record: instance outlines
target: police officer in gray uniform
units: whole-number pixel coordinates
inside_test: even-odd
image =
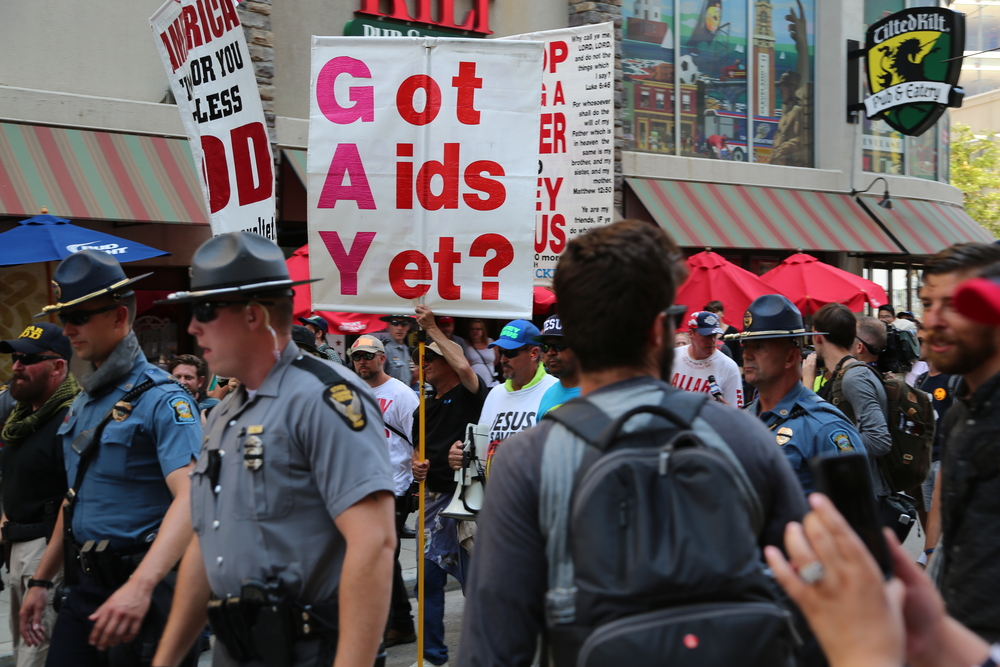
[[[413,375],[410,365],[410,349],[406,343],[406,337],[416,320],[412,316],[402,315],[386,315],[379,319],[387,323],[388,335],[380,335],[384,344],[386,359],[384,369],[387,374],[399,380],[409,387],[413,385]]]
[[[725,337],[742,340],[745,380],[757,389],[757,397],[743,409],[759,417],[774,434],[776,444],[780,446],[797,475],[806,494],[816,491],[808,461],[814,457],[858,452],[865,453],[861,437],[844,414],[801,384],[802,339],[818,332],[806,332],[801,313],[791,301],[780,295],[766,295],[758,298],[750,305],[744,317],[744,332]]]
[[[83,388],[60,427],[69,492],[44,556],[28,584],[29,590],[20,610],[21,635],[29,646],[43,639],[40,621],[47,597],[52,594],[52,578],[65,563],[65,580],[71,586],[57,616],[47,660],[48,665],[148,665],[170,607],[175,566],[191,538],[189,477],[202,435],[194,398],[167,373],[146,360],[132,328],[136,305],[131,283],[151,274],[128,280],[115,257],[96,250],[82,250],[64,259],[54,273],[53,292],[58,301],[36,317],[57,314],[76,357],[89,365],[78,381]]]
[[[193,538],[182,561],[173,609],[153,665],[175,665],[209,618],[217,638],[212,665],[325,666],[333,664],[369,667],[374,663],[388,615],[395,545],[393,481],[379,406],[365,383],[339,365],[302,353],[291,339],[293,285],[309,281],[291,282],[281,250],[264,236],[236,231],[206,241],[192,257],[191,291],[171,294],[167,303],[191,303],[193,318],[189,326],[213,372],[240,379],[240,387],[209,413],[204,444],[191,481]]]

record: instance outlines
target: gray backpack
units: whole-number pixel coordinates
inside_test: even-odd
[[[781,605],[775,584],[765,572],[757,540],[763,524],[763,513],[758,496],[737,457],[699,413],[707,397],[666,389],[662,404],[635,407],[614,420],[585,398],[574,399],[544,417],[555,421],[544,447],[540,493],[540,524],[547,540],[549,590],[546,595],[545,647],[555,667],[653,666],[688,667],[781,667],[797,664],[798,640],[789,611]],[[654,416],[642,431],[623,433],[623,427],[632,417],[647,413]]]

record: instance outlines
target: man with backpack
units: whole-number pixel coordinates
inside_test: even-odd
[[[762,545],[780,545],[785,524],[804,514],[804,497],[792,471],[767,432],[756,420],[701,396],[669,387],[675,321],[686,309],[671,303],[685,272],[682,255],[664,230],[642,221],[624,221],[596,229],[571,241],[560,259],[555,281],[566,342],[580,358],[582,396],[549,413],[537,426],[507,439],[496,455],[478,523],[475,566],[468,582],[459,665],[529,665],[542,635],[543,663],[592,667],[628,662],[633,667],[657,664],[742,665],[787,665],[792,653],[787,615],[777,603],[759,557]],[[621,331],[630,331],[630,344],[621,344]]]

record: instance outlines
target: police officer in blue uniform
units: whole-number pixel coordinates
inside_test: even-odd
[[[740,339],[743,347],[745,380],[757,389],[757,397],[743,409],[759,417],[774,434],[776,445],[780,446],[797,475],[806,494],[816,490],[809,462],[812,457],[864,452],[860,435],[844,414],[801,384],[802,338],[820,332],[806,332],[800,312],[790,300],[780,295],[766,295],[754,300],[744,315],[744,332],[725,337]]]
[[[76,356],[88,368],[78,379],[84,391],[76,398],[58,432],[62,439],[69,491],[46,552],[28,585],[30,589],[20,612],[21,633],[29,645],[42,640],[41,615],[55,575],[64,564],[69,593],[62,602],[50,643],[47,665],[148,665],[171,605],[174,568],[191,538],[189,475],[200,446],[202,432],[193,397],[167,373],[146,361],[132,327],[137,303],[130,284],[151,274],[129,279],[111,254],[85,249],[62,260],[52,282],[56,302],[35,317],[57,314]]]
[[[174,667],[209,618],[217,639],[212,658],[215,667],[310,667],[322,665],[372,665],[387,622],[396,539],[394,485],[380,407],[367,384],[339,364],[301,353],[291,336],[292,285],[281,249],[257,233],[235,232],[210,239],[197,250],[192,261],[191,291],[171,294],[167,303],[191,303],[193,318],[188,329],[202,347],[205,360],[219,374],[238,378],[241,385],[209,413],[203,449],[191,480],[191,515],[195,535],[181,563],[174,605],[153,665]]]

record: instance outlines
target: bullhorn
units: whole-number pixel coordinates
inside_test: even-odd
[[[468,424],[466,440],[463,445],[463,466],[455,472],[456,487],[452,499],[446,508],[440,512],[441,516],[463,521],[476,521],[477,515],[481,508],[484,494],[485,468],[485,461],[479,457],[479,453],[486,454],[489,440],[489,425]]]

